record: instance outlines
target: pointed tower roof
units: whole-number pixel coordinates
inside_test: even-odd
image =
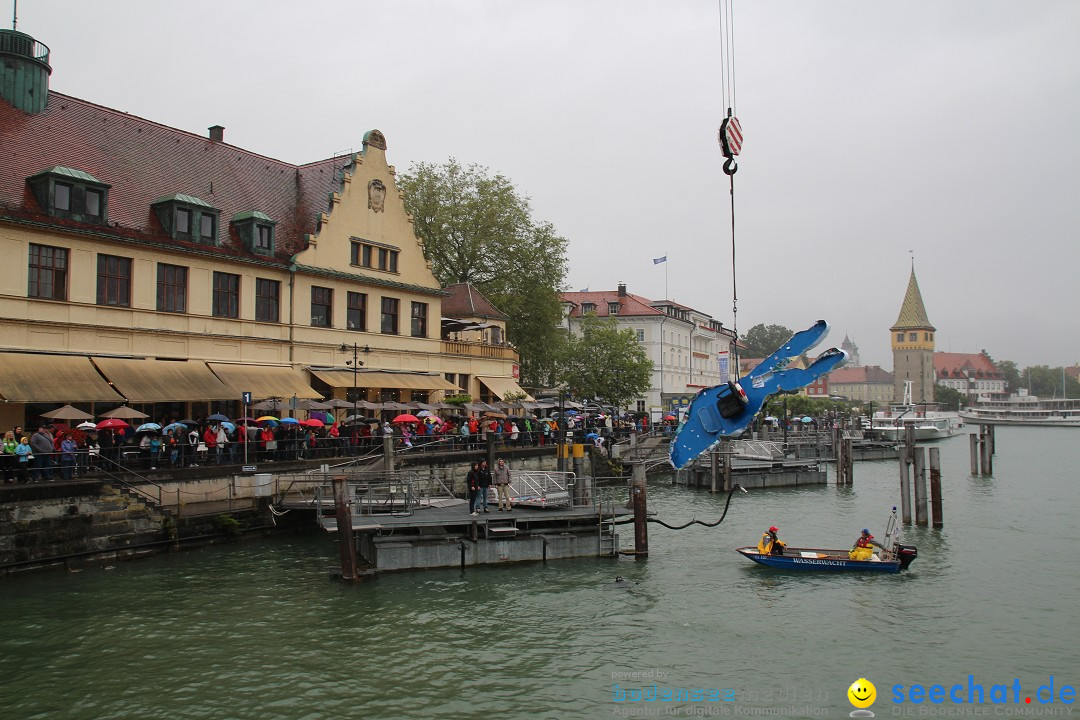
[[[900,313],[891,330],[918,329],[936,330],[929,321],[915,274],[912,267],[908,286]]]

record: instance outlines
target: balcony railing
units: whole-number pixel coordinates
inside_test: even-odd
[[[0,32],[0,53],[12,54],[33,59],[48,65],[50,50],[47,46],[20,32],[5,30]]]
[[[515,349],[506,345],[494,345],[478,342],[442,340],[441,345],[442,354],[463,355],[487,358],[517,361],[519,357]]]

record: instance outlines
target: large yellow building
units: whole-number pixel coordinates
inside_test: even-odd
[[[364,134],[362,151],[298,166],[246,151],[224,141],[224,128],[215,126],[203,137],[47,90],[49,49],[20,32],[0,30],[0,258],[0,427],[29,423],[59,403],[71,403],[96,413],[127,401],[155,418],[239,411],[240,392],[251,392],[254,399],[345,398],[355,383],[363,400],[436,401],[445,393],[462,391],[478,397],[491,385],[513,387],[518,354],[505,343],[505,321],[492,320],[501,330],[474,341],[443,341],[442,304],[447,294],[433,276],[387,160],[385,136],[375,129]]]

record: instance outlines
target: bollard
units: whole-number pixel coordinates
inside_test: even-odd
[[[647,516],[647,487],[646,474],[644,465],[634,465],[631,484],[631,492],[634,514],[635,548],[635,555],[648,555]]]
[[[926,468],[925,448],[916,447],[914,457],[914,483],[915,521],[918,526],[928,526],[927,507]]]
[[[356,551],[351,519],[352,514],[347,501],[347,486],[345,476],[336,476],[332,479],[339,545],[339,553],[341,565],[342,579],[351,582],[357,580]]]
[[[941,488],[940,448],[934,447],[929,449],[930,483],[931,508],[932,524],[934,528],[939,529],[943,527],[943,514]]]
[[[728,439],[723,439],[721,445],[721,456],[723,476],[723,481],[722,488],[724,492],[729,492],[732,487],[732,441]]]
[[[993,435],[992,426],[984,426],[982,441],[982,474],[990,477],[993,473],[993,462],[992,458],[993,454],[992,450],[993,446]]]
[[[383,443],[384,469],[389,472],[394,471],[394,439],[392,435],[383,435]]]
[[[710,491],[714,493],[718,492],[718,489],[720,470],[719,466],[720,458],[719,452],[714,448],[710,453],[710,481]]]
[[[909,474],[910,462],[907,446],[905,445],[900,448],[900,480],[901,502],[901,512],[902,522],[907,525],[911,525],[911,498]]]

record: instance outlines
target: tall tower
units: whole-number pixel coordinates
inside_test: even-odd
[[[0,30],[0,96],[15,107],[27,113],[40,113],[45,109],[48,97],[48,82],[51,69],[49,62],[50,49],[30,36],[14,30]]]
[[[894,364],[894,397],[899,401],[904,395],[905,382],[912,381],[912,402],[933,402],[934,376],[933,356],[935,347],[934,338],[935,329],[928,318],[914,271],[912,266],[909,282],[898,319],[891,328],[891,342]]]

